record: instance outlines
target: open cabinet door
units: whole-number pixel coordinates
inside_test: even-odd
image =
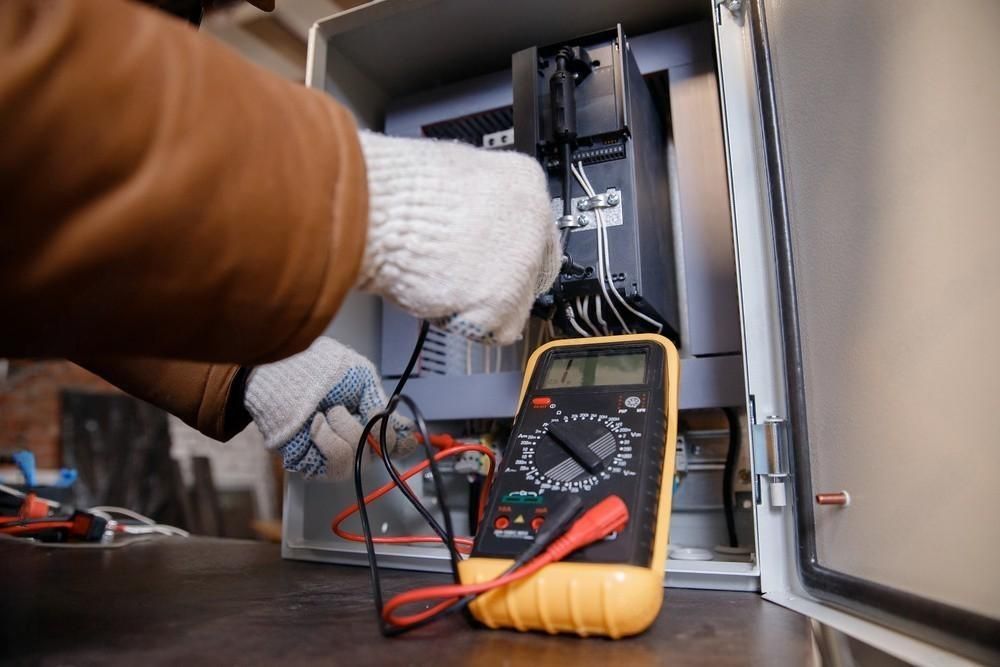
[[[1000,663],[1000,157],[1000,2],[969,0],[960,3],[902,0],[822,2],[807,0],[754,0],[724,3],[718,10],[720,59],[731,161],[752,155],[740,147],[739,95],[755,88],[751,143],[757,144],[757,171],[731,162],[750,404],[764,395],[786,426],[791,496],[783,519],[794,542],[787,585],[801,595],[978,661]],[[767,246],[755,259],[751,243],[756,205]],[[847,505],[819,505],[816,494],[844,492],[850,497]],[[765,392],[767,370],[767,365],[785,384]],[[741,174],[758,182],[758,202],[740,180]],[[762,304],[773,309],[773,323],[751,309]],[[748,54],[743,73],[730,49]],[[753,290],[771,290],[771,300],[747,296]],[[774,325],[772,350],[761,332]],[[747,273],[766,266],[769,277]],[[764,516],[760,540],[770,534]]]

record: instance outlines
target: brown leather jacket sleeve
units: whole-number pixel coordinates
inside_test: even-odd
[[[82,366],[136,397],[163,408],[206,435],[220,441],[228,440],[244,429],[250,423],[250,417],[242,405],[242,386],[248,370],[237,365],[146,359],[77,360]],[[230,402],[231,391],[235,400]]]
[[[356,276],[363,250],[367,217],[366,174],[351,114],[326,96],[268,74],[187,25],[145,7],[116,0],[3,0],[0,4],[0,326],[0,356],[96,359],[137,357],[222,362],[218,365],[142,360],[86,363],[129,392],[158,404],[215,437],[227,436],[222,417],[235,367],[282,358],[305,348],[329,323]]]
[[[350,113],[326,96],[271,75],[191,27],[144,6],[113,0],[2,0],[0,6],[0,184],[0,355],[87,358],[134,356],[251,364],[281,358],[305,348],[329,323],[357,274],[364,244],[367,216],[366,174],[356,130]]]

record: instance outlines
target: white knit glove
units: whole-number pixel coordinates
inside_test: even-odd
[[[535,297],[549,289],[558,273],[562,256],[545,175],[536,160],[518,153],[480,149],[456,142],[397,138],[361,131],[361,143],[366,162],[369,191],[369,229],[358,287],[389,299],[417,318],[426,319],[440,328],[486,343],[510,344],[519,338]]]
[[[244,401],[246,408],[264,436],[265,446],[281,454],[285,469],[302,473],[305,477],[329,477],[340,479],[347,477],[353,469],[354,455],[365,423],[388,403],[378,375],[370,361],[353,350],[329,338],[320,337],[305,351],[281,361],[257,367],[250,375],[246,385]],[[392,415],[388,431],[389,452],[403,454],[413,449],[412,425],[408,420]]]

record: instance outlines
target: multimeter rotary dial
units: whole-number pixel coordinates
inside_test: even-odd
[[[641,435],[630,430],[616,417],[591,413],[577,413],[569,415],[552,417],[533,431],[521,436],[521,454],[518,463],[527,480],[532,481],[543,490],[562,491],[586,491],[615,475],[628,474],[632,459],[632,441]]]

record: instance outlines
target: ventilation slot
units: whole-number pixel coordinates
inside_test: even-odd
[[[422,128],[424,136],[439,139],[453,139],[476,146],[481,146],[485,135],[507,130],[513,127],[513,112],[511,106],[500,108],[427,125]]]

